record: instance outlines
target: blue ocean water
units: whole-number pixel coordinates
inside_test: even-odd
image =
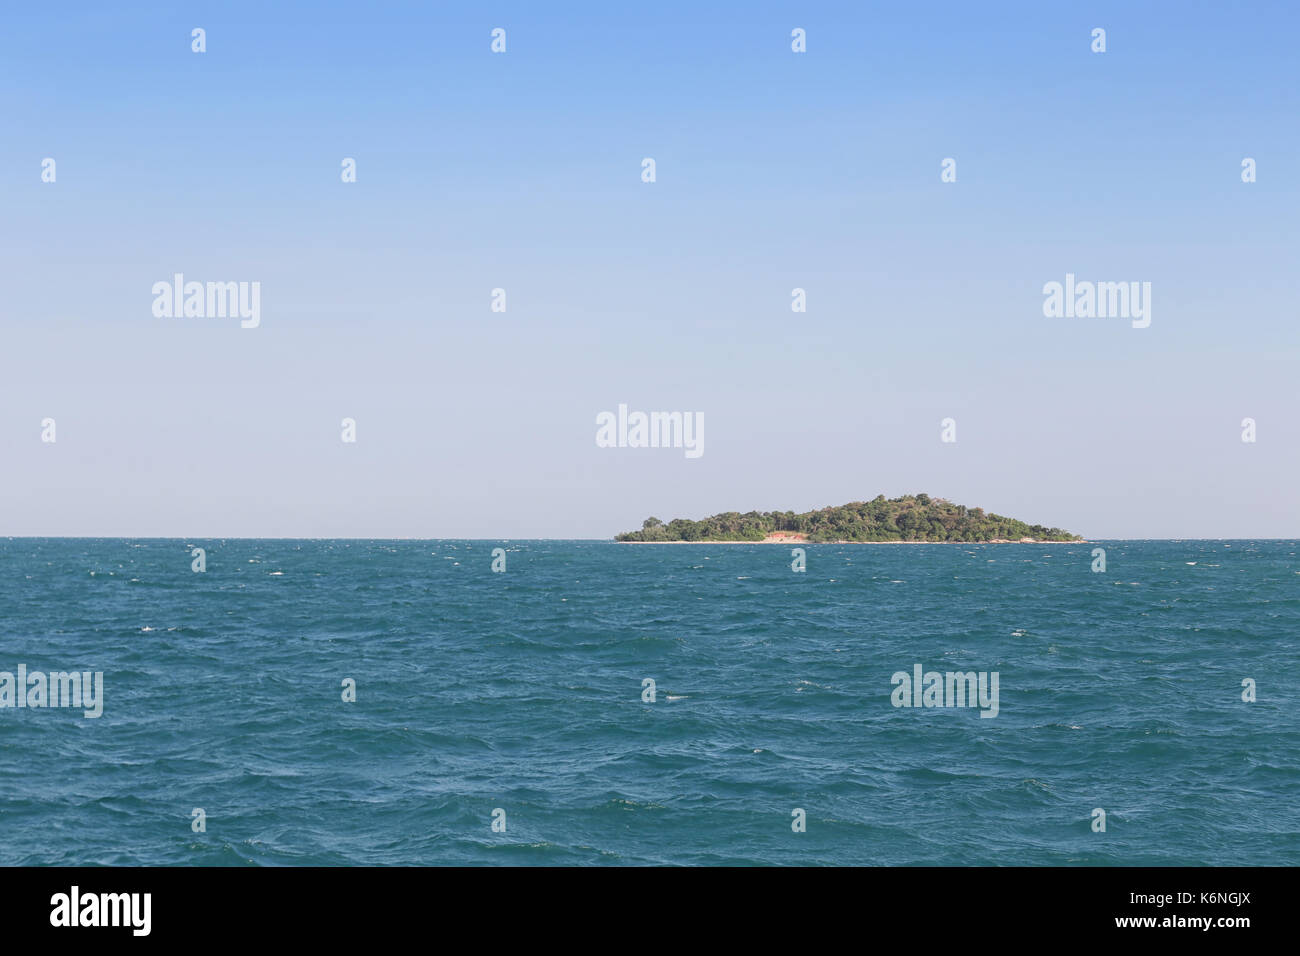
[[[0,671],[102,671],[105,703],[98,720],[71,709],[0,708],[0,864],[1100,864],[1105,865],[1294,864],[1300,861],[1300,725],[1296,717],[1300,568],[1295,541],[1157,541],[1035,545],[807,545],[807,572],[792,572],[790,548],[776,545],[630,545],[585,541],[359,541],[0,539]],[[982,719],[977,708],[895,708],[891,674],[924,670],[999,672],[999,714]],[[206,548],[206,572],[191,571],[191,547]],[[1106,572],[1093,573],[1092,548],[1106,547]],[[1106,832],[1092,832],[1093,809],[1106,810]],[[495,547],[506,550],[506,571],[490,570]],[[1242,701],[1245,678],[1257,681],[1257,701]],[[656,701],[642,701],[643,679],[656,681]],[[356,702],[343,701],[344,679],[356,680]],[[204,810],[206,832],[191,829],[194,809]],[[505,811],[505,833],[491,829],[495,809]],[[794,810],[805,811],[806,832],[793,832]]]

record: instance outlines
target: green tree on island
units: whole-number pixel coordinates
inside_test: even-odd
[[[811,542],[935,541],[984,542],[995,540],[1076,541],[1084,539],[1059,528],[1027,523],[921,494],[886,499],[882,494],[869,502],[856,502],[800,514],[789,512],[726,512],[696,521],[677,517],[666,524],[656,517],[647,518],[641,530],[617,534],[616,541],[635,542],[705,541],[761,541],[768,536],[780,532],[803,535]]]

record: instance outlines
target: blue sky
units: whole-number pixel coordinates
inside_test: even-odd
[[[0,39],[0,202],[5,210],[0,267],[0,535],[607,537],[644,519],[755,509],[803,509],[916,490],[1098,537],[1300,536],[1296,229],[1300,105],[1293,50],[1300,14],[1289,4],[712,4],[359,4],[42,5],[14,10]],[[618,406],[703,413],[707,451],[694,461],[671,449],[597,449],[594,416]],[[153,317],[151,286],[178,271],[195,280],[261,282],[261,322]],[[1152,321],[1044,318],[1042,286],[1070,272],[1084,279],[1152,283]],[[957,419],[958,442],[939,442],[942,418]],[[791,288],[807,289],[808,312],[790,312]],[[340,442],[341,418],[357,420],[357,443]],[[489,52],[493,27],[507,30],[507,53]],[[357,183],[340,182],[342,158],[357,159]],[[207,30],[207,53],[191,53],[191,28]],[[944,157],[957,159],[957,183],[939,182]],[[807,53],[790,52],[792,28],[807,30]],[[1240,441],[1242,418],[1258,421],[1258,442]],[[656,159],[657,182],[641,183],[641,158]],[[1258,182],[1241,182],[1242,158],[1257,160]],[[57,420],[57,443],[40,442],[43,418]],[[42,158],[57,160],[57,182],[41,183]],[[1107,30],[1107,52],[1090,51],[1092,28]],[[488,310],[496,287],[507,289],[507,312]]]

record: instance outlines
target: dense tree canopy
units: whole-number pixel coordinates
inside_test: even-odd
[[[868,502],[857,502],[800,514],[789,512],[727,512],[696,521],[678,518],[665,524],[657,518],[647,518],[641,530],[618,534],[615,540],[633,542],[702,541],[759,541],[776,532],[802,533],[811,542],[931,541],[978,542],[1002,539],[1032,538],[1039,541],[1069,541],[1082,539],[1062,529],[1027,523],[921,494],[889,499],[879,496]]]

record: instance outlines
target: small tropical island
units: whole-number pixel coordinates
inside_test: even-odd
[[[697,520],[677,518],[665,523],[654,517],[646,519],[641,530],[616,534],[616,542],[826,543],[864,543],[945,542],[994,543],[1082,542],[1086,539],[1058,528],[1032,524],[921,494],[888,499],[881,495],[868,502],[855,502],[805,513],[781,512],[728,512]]]

